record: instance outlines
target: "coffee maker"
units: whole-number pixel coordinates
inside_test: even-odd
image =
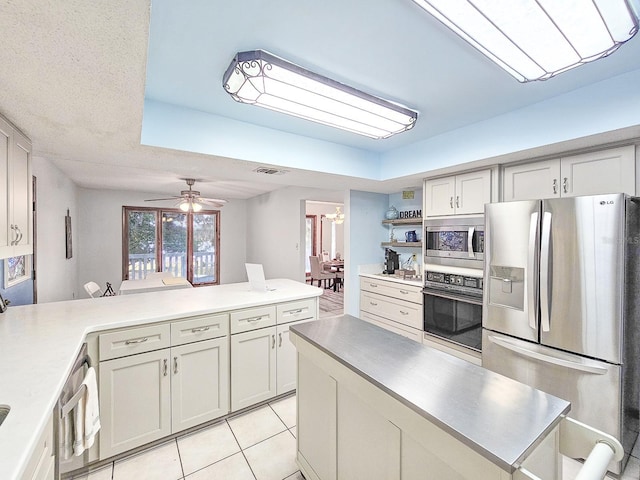
[[[383,273],[388,274],[394,274],[396,270],[400,269],[399,258],[399,254],[396,252],[388,248],[385,248],[385,269]]]

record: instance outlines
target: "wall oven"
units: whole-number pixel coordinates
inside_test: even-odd
[[[478,271],[477,275],[427,270],[425,274],[425,286],[423,290],[424,302],[423,326],[426,333],[477,351],[481,351],[482,339],[482,271]]]
[[[425,255],[424,264],[437,264],[482,269],[484,257],[484,217],[480,216],[470,217],[435,219],[429,219],[425,221],[425,233],[424,237],[425,247]]]

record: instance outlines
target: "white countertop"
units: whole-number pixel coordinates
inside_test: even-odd
[[[404,279],[397,277],[393,275],[378,273],[360,273],[360,277],[373,278],[371,279],[383,280],[422,288],[423,286],[423,279]]]
[[[11,307],[0,316],[0,405],[9,405],[12,409],[0,429],[0,479],[7,480],[20,478],[37,440],[44,428],[73,365],[75,358],[88,334],[99,331],[274,303],[290,301],[322,295],[322,289],[286,279],[269,280],[269,286],[276,289],[266,292],[249,291],[249,283],[243,283],[119,296]]]

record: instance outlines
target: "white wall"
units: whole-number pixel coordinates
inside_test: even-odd
[[[72,181],[47,159],[33,156],[32,171],[37,180],[37,302],[41,303],[79,298],[77,267],[80,260],[78,204],[78,188]],[[72,235],[73,257],[66,260],[65,241],[65,218],[68,208],[72,219]]]
[[[336,191],[295,187],[287,187],[247,200],[247,262],[263,264],[266,278],[287,278],[303,282],[305,278],[304,258],[305,254],[305,227],[306,201],[310,200],[342,203],[345,195],[343,191]]]
[[[158,194],[123,191],[87,189],[79,188],[78,227],[80,258],[77,283],[80,290],[87,281],[96,281],[103,289],[108,281],[117,292],[122,279],[122,206],[140,206],[173,207],[175,202],[144,202],[145,198],[157,198]],[[245,280],[244,267],[246,251],[246,202],[242,200],[228,202],[221,210],[220,237],[220,283],[232,283]]]

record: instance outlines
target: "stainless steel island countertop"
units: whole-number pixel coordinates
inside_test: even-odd
[[[570,403],[440,351],[427,347],[351,316],[344,316],[292,326],[291,331],[385,392],[503,469],[513,473],[519,464],[553,429],[570,409]]]

